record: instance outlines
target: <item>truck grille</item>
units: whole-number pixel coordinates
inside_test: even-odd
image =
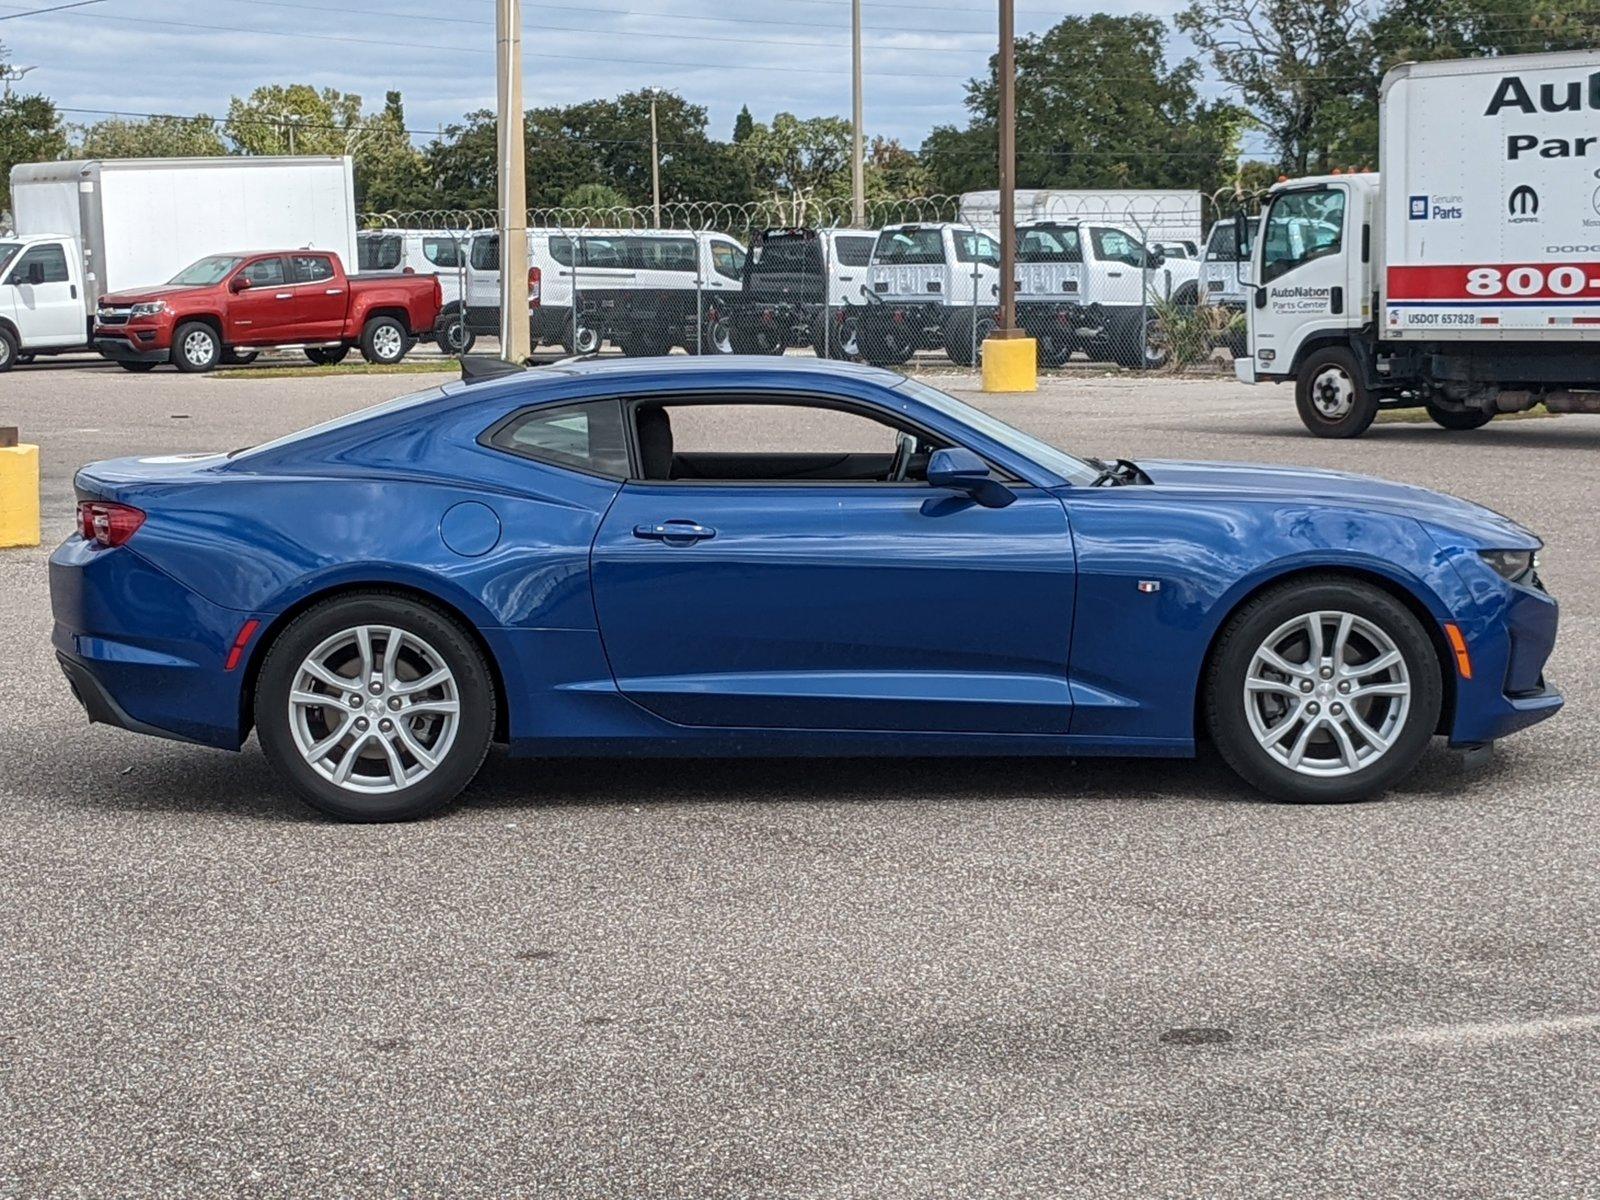
[[[127,324],[131,317],[131,308],[102,308],[97,311],[97,320],[99,324],[106,326],[118,326]]]

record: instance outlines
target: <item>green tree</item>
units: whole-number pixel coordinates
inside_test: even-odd
[[[227,147],[214,119],[203,115],[192,118],[162,115],[143,120],[112,118],[89,125],[82,130],[79,152],[86,158],[200,157],[226,155]]]
[[[564,193],[560,201],[561,207],[572,209],[602,210],[626,208],[630,207],[627,197],[608,185],[599,183],[590,183],[577,186]]]
[[[1292,176],[1369,163],[1375,151],[1375,127],[1372,119],[1382,70],[1377,61],[1367,0],[1194,0],[1174,21],[1210,59],[1220,78],[1239,89],[1257,125],[1263,130],[1283,170]]]
[[[399,91],[388,91],[383,109],[379,113],[361,119],[359,131],[353,133],[348,142],[355,161],[357,194],[362,207],[371,210],[402,210],[437,206],[437,193],[430,178],[427,159],[416,147],[406,126],[403,100]]]
[[[465,115],[462,122],[449,124],[423,151],[427,172],[435,190],[436,204],[443,208],[466,209],[493,208],[496,203],[497,171],[496,115],[490,110],[478,110]]]
[[[9,180],[12,167],[17,164],[57,160],[65,153],[68,145],[66,133],[55,105],[42,95],[11,94],[0,97],[0,211],[10,210]],[[9,59],[4,45],[0,43],[0,67],[4,67]]]
[[[748,105],[743,105],[736,117],[733,129],[732,140],[734,144],[739,144],[745,141],[754,130],[754,121],[749,109]]]
[[[757,191],[783,199],[820,199],[849,193],[850,181],[851,125],[847,120],[835,117],[799,118],[785,111],[775,115],[770,126],[757,122],[737,148]]]
[[[361,96],[332,89],[319,89],[303,84],[258,86],[248,97],[231,99],[224,131],[240,153],[254,155],[343,155],[351,152],[353,136],[362,128]]]
[[[898,140],[879,136],[871,139],[867,151],[865,169],[865,186],[868,199],[879,201],[928,195],[934,191],[931,174],[916,153],[904,147]]]
[[[1166,26],[1153,16],[1069,16],[1047,31],[1017,41],[1017,181],[1019,187],[1193,187],[1208,190],[1221,185],[1234,159],[1245,113],[1228,101],[1202,101],[1198,91],[1200,64],[1189,58],[1170,66],[1165,59]],[[937,126],[924,142],[920,157],[936,192],[952,193],[996,187],[998,100],[995,59],[991,58],[988,76],[969,82],[966,104],[973,117],[966,128]]]

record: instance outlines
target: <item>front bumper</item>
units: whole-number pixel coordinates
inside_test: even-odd
[[[110,332],[97,328],[93,340],[93,346],[102,356],[113,361],[162,364],[170,361],[170,346],[164,343],[160,330],[143,330],[133,329]]]
[[[1565,704],[1561,693],[1545,679],[1545,667],[1556,643],[1559,603],[1539,586],[1508,586],[1497,596],[1487,587],[1476,587],[1476,610],[1458,623],[1469,651],[1472,673],[1470,680],[1457,675],[1455,713],[1448,739],[1452,745],[1467,746],[1496,740],[1553,716]]]

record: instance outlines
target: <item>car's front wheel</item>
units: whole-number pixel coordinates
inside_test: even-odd
[[[192,322],[178,327],[174,339],[172,358],[173,364],[181,371],[188,373],[204,373],[213,370],[221,360],[224,348],[220,336],[212,326],[199,322]]]
[[[485,758],[494,728],[495,690],[488,666],[469,634],[440,610],[398,594],[377,592],[340,597],[315,606],[293,620],[273,641],[259,676],[255,700],[256,727],[266,757],[302,798],[325,814],[351,821],[408,820],[428,815],[449,802],[471,782]]]
[[[1378,587],[1349,578],[1322,576],[1289,582],[1252,600],[1230,619],[1214,651],[1205,686],[1205,710],[1211,738],[1225,760],[1250,784],[1280,801],[1331,803],[1367,799],[1399,781],[1415,767],[1436,728],[1443,700],[1439,659],[1424,627],[1405,605]]]
[[[1378,399],[1366,385],[1363,372],[1353,354],[1343,347],[1329,347],[1312,353],[1301,366],[1296,376],[1296,396],[1297,410],[1306,428],[1316,436],[1327,438],[1357,438],[1370,427],[1379,411]]]

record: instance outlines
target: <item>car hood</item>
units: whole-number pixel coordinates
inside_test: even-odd
[[[1484,548],[1533,549],[1541,545],[1540,539],[1518,523],[1483,506],[1425,488],[1352,473],[1313,468],[1256,464],[1140,460],[1138,464],[1158,487],[1189,489],[1244,498],[1293,500],[1318,505],[1357,508],[1416,518],[1424,524],[1453,532]]]
[[[166,285],[143,289],[124,291],[106,294],[99,299],[102,306],[124,307],[139,303],[146,303],[177,294],[206,290],[202,287]]]

